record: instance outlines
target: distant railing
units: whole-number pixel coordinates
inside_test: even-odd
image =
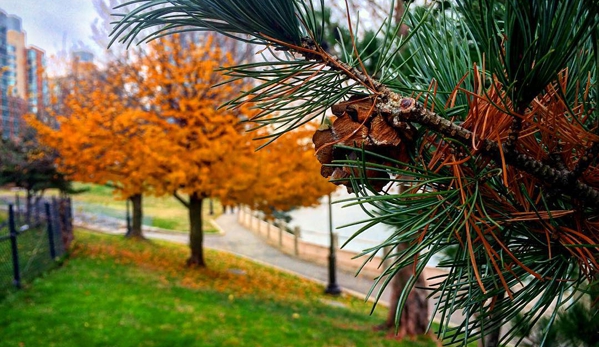
[[[3,202],[3,207],[0,211],[0,299],[12,290],[21,288],[23,284],[29,282],[44,272],[56,266],[57,262],[65,253],[73,238],[71,204],[70,199],[53,199],[49,201],[38,201],[32,204],[27,208],[11,202],[7,203]]]
[[[284,221],[277,220],[273,221],[266,221],[259,217],[258,213],[246,207],[240,207],[238,214],[238,222],[253,232],[264,238],[267,242],[285,252],[306,260],[322,264],[328,264],[329,250],[331,246],[324,246],[329,243],[330,234],[321,232],[307,231],[302,230],[298,227],[293,228],[289,228]],[[392,250],[389,249],[384,252],[379,252],[375,258],[363,265],[365,258],[356,258],[357,252],[341,249],[339,249],[339,235],[333,232],[334,247],[336,251],[336,262],[338,268],[347,271],[356,272],[361,268],[360,273],[370,276],[379,276],[387,264],[382,263],[382,254],[387,253]],[[328,239],[321,242],[308,242],[311,236],[315,236]],[[313,235],[305,237],[304,233],[309,233]],[[374,247],[376,242],[372,241]]]
[[[312,243],[323,245],[328,245],[330,236],[328,231],[320,231],[301,228],[301,238]],[[372,239],[368,239],[363,236],[365,235],[360,235],[360,237],[351,241],[343,249],[350,250],[356,252],[360,250],[366,249],[378,246],[382,242]],[[350,240],[351,236],[345,235],[335,232],[338,244],[340,247]],[[379,251],[376,256],[382,256],[383,251]]]

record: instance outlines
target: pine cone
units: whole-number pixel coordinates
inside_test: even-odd
[[[381,190],[391,180],[389,175],[386,171],[367,169],[363,173],[358,168],[328,166],[335,160],[358,159],[355,152],[334,147],[334,145],[342,145],[359,148],[385,156],[403,162],[408,162],[416,133],[416,129],[407,123],[392,127],[383,116],[374,113],[373,98],[363,95],[354,95],[349,100],[332,106],[332,112],[337,118],[333,121],[331,126],[322,128],[316,131],[313,137],[317,158],[322,165],[321,171],[322,177],[329,177],[336,184],[343,184],[351,190],[350,176],[360,180],[363,176],[375,190]],[[391,165],[390,163],[376,156],[368,156],[366,160],[373,163]]]

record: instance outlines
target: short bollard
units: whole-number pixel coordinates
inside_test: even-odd
[[[301,233],[300,228],[301,227],[297,226],[295,227],[294,228],[294,253],[297,257],[299,254],[299,240],[301,235],[299,234]]]
[[[279,226],[279,246],[282,247],[283,243],[283,233],[285,229],[285,224],[282,220]]]

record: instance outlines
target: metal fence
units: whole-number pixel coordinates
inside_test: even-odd
[[[2,207],[8,207],[0,212],[0,298],[15,289],[19,289],[25,283],[29,282],[46,271],[56,266],[57,262],[65,253],[72,239],[72,216],[70,199],[52,199],[52,201],[39,201],[26,208],[10,203]]]

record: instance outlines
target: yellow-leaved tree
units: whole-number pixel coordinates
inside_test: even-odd
[[[222,37],[179,34],[164,40],[154,41],[143,61],[145,80],[144,95],[153,111],[166,121],[162,130],[154,135],[152,148],[159,161],[158,167],[161,171],[151,183],[157,194],[172,194],[189,210],[191,254],[187,262],[190,266],[204,267],[202,217],[202,205],[205,198],[220,197],[239,171],[234,169],[239,159],[251,155],[250,141],[239,121],[252,115],[250,109],[226,110],[218,107],[242,86],[242,81],[215,87],[226,79],[215,69],[235,63],[227,47],[231,41]]]
[[[74,180],[93,183],[113,185],[121,196],[132,200],[134,208],[133,236],[142,237],[141,222],[141,195],[147,193],[158,195],[174,195],[188,210],[190,226],[190,250],[189,265],[205,267],[203,251],[202,205],[205,198],[220,198],[224,203],[249,205],[269,216],[275,211],[286,211],[294,207],[315,205],[321,197],[335,188],[318,174],[319,163],[313,156],[311,138],[315,125],[291,132],[273,144],[257,152],[252,136],[269,136],[267,129],[248,134],[242,120],[251,118],[255,113],[247,104],[232,110],[219,108],[231,95],[248,86],[241,80],[223,84],[228,79],[216,69],[236,63],[235,58],[244,53],[242,48],[233,46],[231,40],[223,37],[180,34],[165,40],[157,40],[143,51],[112,61],[102,70],[89,66],[68,83],[53,114],[58,122],[58,127],[32,119],[31,124],[37,129],[42,141],[60,152],[59,169]]]
[[[103,71],[92,65],[78,66],[78,74],[64,77],[48,111],[50,118],[57,122],[45,122],[37,118],[30,118],[29,122],[37,131],[41,142],[57,150],[60,155],[57,161],[58,169],[73,180],[99,184],[109,184],[115,188],[115,192],[123,198],[130,198],[133,204],[133,221],[130,237],[142,238],[142,194],[148,191],[150,187],[148,179],[155,171],[156,161],[151,147],[152,135],[160,128],[163,121],[147,110],[139,95],[138,85],[140,70],[135,68],[133,59],[125,59],[111,62]]]
[[[321,197],[334,191],[337,188],[320,174],[321,165],[314,156],[312,137],[317,125],[312,122],[295,130],[290,131],[267,146],[255,152],[249,162],[243,161],[238,163],[243,169],[245,177],[234,185],[230,186],[222,203],[230,205],[241,203],[264,213],[266,218],[271,218],[276,211],[288,211],[296,207],[305,207],[317,205]],[[253,135],[257,137],[268,137],[269,132],[264,128],[256,131]]]

